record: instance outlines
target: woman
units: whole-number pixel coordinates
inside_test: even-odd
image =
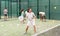
[[[19,21],[20,19],[21,23],[24,23],[24,9],[21,9],[20,13],[21,11],[21,16],[19,16]]]
[[[27,33],[29,27],[32,26],[34,27],[34,32],[36,32],[36,29],[35,22],[34,18],[36,18],[35,14],[33,13],[31,9],[28,9],[26,16],[27,20],[27,25],[25,34],[26,33]]]

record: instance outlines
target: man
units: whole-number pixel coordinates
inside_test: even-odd
[[[6,22],[7,18],[7,15],[8,11],[6,7],[3,12],[4,12],[4,19]]]
[[[41,22],[42,21],[46,21],[45,12],[39,12]]]

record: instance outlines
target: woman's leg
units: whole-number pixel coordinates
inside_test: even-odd
[[[26,33],[28,30],[29,26],[26,27]]]
[[[33,28],[34,26],[34,31],[36,34],[36,26],[34,24]]]

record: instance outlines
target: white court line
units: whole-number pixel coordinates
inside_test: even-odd
[[[43,33],[48,31],[59,26],[60,26],[60,24],[57,25],[48,29],[42,31],[31,36],[36,36]]]

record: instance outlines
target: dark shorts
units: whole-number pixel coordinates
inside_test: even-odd
[[[45,14],[44,16],[40,15],[41,20],[42,19],[46,19],[46,18]]]
[[[7,16],[7,14],[4,14],[4,16]]]
[[[46,16],[43,16],[43,19],[46,19]]]

